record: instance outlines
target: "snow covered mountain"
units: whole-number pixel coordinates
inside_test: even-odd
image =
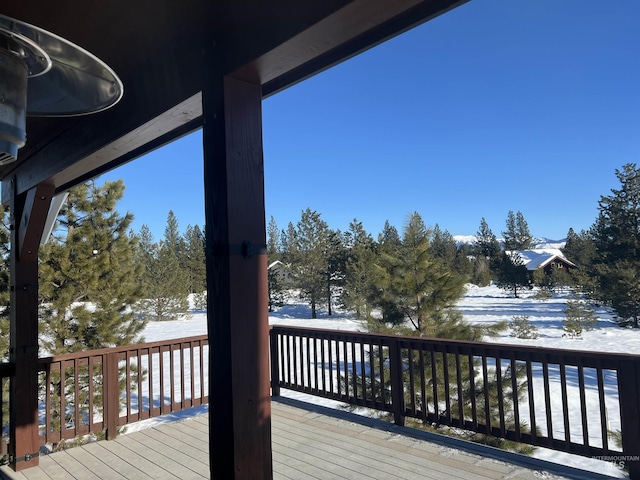
[[[544,237],[536,237],[532,247],[536,249],[547,249],[551,248],[556,249],[560,249],[564,247],[567,239],[555,240]],[[458,245],[463,244],[472,244],[476,242],[476,236],[472,235],[454,235],[453,237]],[[503,245],[503,238],[497,238],[498,242]]]

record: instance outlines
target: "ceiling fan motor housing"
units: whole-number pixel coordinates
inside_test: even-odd
[[[17,160],[18,150],[25,145],[26,137],[26,109],[28,69],[26,63],[15,53],[0,47],[0,166]]]

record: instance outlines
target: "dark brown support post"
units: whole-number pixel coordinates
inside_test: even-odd
[[[212,478],[245,479],[272,479],[271,424],[268,325],[267,272],[262,141],[261,86],[224,75],[218,69],[220,55],[214,50],[206,54],[205,79],[203,87],[203,128],[206,240],[207,246],[208,325],[210,348],[210,464]]]
[[[10,402],[10,428],[9,453],[11,466],[16,472],[39,464],[38,412],[38,266],[38,248],[54,190],[50,185],[41,184],[20,196],[15,196],[12,192],[10,209],[12,217],[11,226],[10,277],[10,361],[15,365],[15,374],[11,381]]]

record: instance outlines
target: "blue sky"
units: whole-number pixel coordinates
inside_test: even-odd
[[[597,201],[619,185],[614,170],[629,162],[640,163],[640,2],[633,0],[473,0],[463,6],[263,101],[266,216],[275,218],[281,229],[299,220],[301,212],[308,207],[319,212],[331,228],[345,230],[355,217],[376,237],[387,219],[400,230],[409,213],[419,212],[427,225],[438,225],[455,235],[475,234],[483,216],[497,236],[504,229],[508,210],[522,211],[533,235],[562,239],[570,227],[577,230],[589,228],[597,216]],[[201,133],[197,132],[107,174],[102,179],[124,178],[127,190],[118,210],[135,213],[134,230],[146,223],[157,238],[162,237],[169,209],[175,212],[182,230],[189,224],[204,225]],[[164,167],[173,165],[171,177]]]

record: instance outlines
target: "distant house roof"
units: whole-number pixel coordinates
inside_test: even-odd
[[[576,265],[569,261],[563,254],[561,250],[552,248],[548,248],[546,249],[537,249],[510,251],[506,252],[511,258],[518,257],[529,271],[534,271],[538,269],[543,268],[555,261],[559,261],[570,267],[576,268]]]
[[[268,265],[268,270],[269,270],[278,266],[280,266],[284,267],[285,266],[282,261],[276,260]]]

